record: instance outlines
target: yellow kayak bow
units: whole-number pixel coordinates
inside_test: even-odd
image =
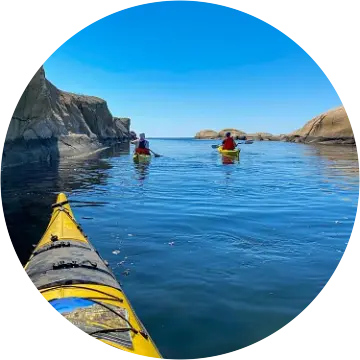
[[[108,344],[120,349],[137,354],[161,359],[161,355],[144,327],[136,315],[109,266],[91,244],[75,219],[65,194],[59,194],[53,208],[51,220],[42,238],[34,250],[28,262],[25,266],[26,271],[32,281],[48,302],[72,323],[92,336]]]

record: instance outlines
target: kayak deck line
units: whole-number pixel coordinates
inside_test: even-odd
[[[96,283],[100,285],[110,285],[116,288],[120,287],[115,276],[110,269],[93,248],[89,252],[88,248],[84,249],[80,247],[49,247],[49,244],[45,244],[47,251],[42,251],[44,246],[39,249],[35,249],[37,255],[33,256],[26,267],[26,271],[34,283],[38,287],[43,287],[47,285],[60,284],[75,283],[79,282],[84,283]]]
[[[39,290],[42,294],[46,292],[58,289],[63,289],[65,286],[68,290],[69,288],[85,290],[98,293],[104,295],[108,296],[108,298],[106,299],[123,302],[123,299],[119,297],[117,297],[109,293],[104,291],[99,291],[101,290],[93,288],[86,286],[72,285],[68,285],[62,286],[64,285],[58,285],[60,286],[56,286]]]
[[[51,283],[47,283],[47,284],[41,286],[37,286],[37,289],[41,292],[49,291],[57,289],[62,289],[66,287],[72,288],[75,289],[79,288],[78,285],[83,285],[90,286],[88,285],[101,286],[105,286],[103,285],[99,285],[99,283],[98,282],[94,282],[78,280],[73,280],[75,281],[59,281]],[[122,291],[121,287],[117,287],[109,285],[106,285],[107,287],[118,290],[118,291]],[[84,290],[89,290],[89,288],[85,287],[81,288]]]
[[[45,293],[45,292],[49,292],[55,290],[61,290],[62,292],[68,290],[66,289],[73,288],[79,290],[85,290],[88,292],[93,292],[102,294],[108,297],[100,299],[109,301],[118,302],[122,302],[125,300],[123,299],[118,297],[108,293],[109,292],[101,291],[95,287],[91,288],[89,283],[87,287],[83,286],[71,285],[61,286],[61,285],[48,288],[42,290],[38,290],[41,295]],[[90,299],[97,303],[96,300],[100,298],[93,296],[88,296],[86,297],[82,296],[78,296],[78,298],[86,299]],[[141,331],[135,331],[142,334],[143,336],[148,337],[148,334],[146,334],[146,331],[144,327]],[[57,298],[53,298],[52,301],[58,300]],[[99,305],[107,307],[103,303]],[[114,310],[110,308],[110,312],[114,312]],[[118,291],[120,289],[111,288]],[[121,316],[116,311],[115,314]],[[107,330],[114,330],[112,329],[104,329]],[[99,331],[95,331],[94,333],[98,332]],[[96,284],[91,284],[94,285]]]
[[[65,201],[57,202],[51,205],[51,206],[53,209],[57,207],[63,207],[63,205],[69,204],[69,201],[67,200],[63,200]]]
[[[59,194],[56,203],[52,205],[52,215],[44,234],[35,248],[24,268],[32,281],[40,292],[51,305],[73,324],[88,334],[99,340],[122,350],[150,357],[161,358],[161,355],[145,328],[137,316],[110,267],[90,242],[80,226],[76,221],[67,198],[64,194]]]
[[[91,251],[93,251],[93,249],[85,244],[78,244],[76,240],[68,240],[64,241],[62,240],[58,240],[60,241],[53,242],[48,245],[46,245],[42,246],[39,250],[35,251],[34,251],[32,255],[35,256],[39,254],[55,248],[68,247],[74,247],[84,249]]]
[[[87,237],[80,226],[76,221],[72,213],[71,209],[67,200],[52,205],[53,213],[50,222],[46,231],[39,243],[37,247],[41,247],[47,244],[60,240],[74,240],[78,242],[83,242],[88,243]],[[75,237],[71,236],[74,232],[74,226],[78,231]],[[62,214],[66,214],[65,218],[58,219]],[[48,232],[51,230],[55,230],[55,233]],[[68,207],[68,210],[64,205]]]

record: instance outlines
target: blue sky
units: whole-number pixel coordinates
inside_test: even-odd
[[[132,129],[138,132],[146,132],[147,136],[192,136],[201,129],[219,129],[231,127],[248,132],[266,131],[276,134],[289,132],[298,128],[313,117],[326,110],[341,105],[339,97],[324,73],[308,55],[288,37],[269,25],[251,16],[233,9],[206,3],[173,1],[143,5],[122,11],[102,19],[79,32],[58,49],[45,63],[46,77],[59,88],[67,91],[97,96],[105,99],[113,115],[132,118]]]

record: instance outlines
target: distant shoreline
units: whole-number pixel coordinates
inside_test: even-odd
[[[332,145],[351,146],[356,146],[355,140],[351,139],[344,139],[336,141],[337,140],[333,141],[325,139],[322,141],[313,141],[309,142],[303,141],[296,141],[296,136],[295,139],[289,139],[285,138],[281,139],[276,138],[270,140],[270,139],[266,141],[254,139],[253,141],[260,142],[281,142],[296,143],[312,145],[324,145],[328,146]],[[193,137],[149,137],[146,139],[153,140],[165,140],[169,141],[174,140],[174,141],[179,140],[190,140],[216,143],[222,140],[221,138],[207,139],[201,139]],[[241,139],[237,141],[242,141]]]
[[[351,145],[356,146],[355,138],[353,132],[348,116],[343,106],[331,109],[321,114],[316,116],[310,120],[300,129],[296,130],[289,134],[274,135],[270,133],[263,132],[255,133],[247,133],[242,130],[232,128],[228,128],[218,131],[211,129],[207,129],[201,130],[195,134],[195,139],[211,139],[213,140],[225,138],[225,134],[230,133],[235,140],[246,140],[271,141],[279,141],[301,143],[314,143],[332,145]]]
[[[155,140],[158,139],[175,140],[179,140],[188,139],[186,140],[192,139],[196,139],[192,136],[187,136],[189,137],[148,137],[146,138],[150,140],[153,139]]]

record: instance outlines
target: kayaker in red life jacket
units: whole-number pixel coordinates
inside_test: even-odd
[[[149,145],[149,141],[145,139],[145,135],[146,134],[143,133],[139,134],[139,139],[137,139],[133,141],[130,142],[135,145],[135,153],[141,154],[150,155]]]
[[[235,149],[237,145],[233,138],[232,136],[231,138],[231,133],[229,132],[226,133],[226,137],[223,141],[222,144],[222,148],[225,150],[233,150]]]

